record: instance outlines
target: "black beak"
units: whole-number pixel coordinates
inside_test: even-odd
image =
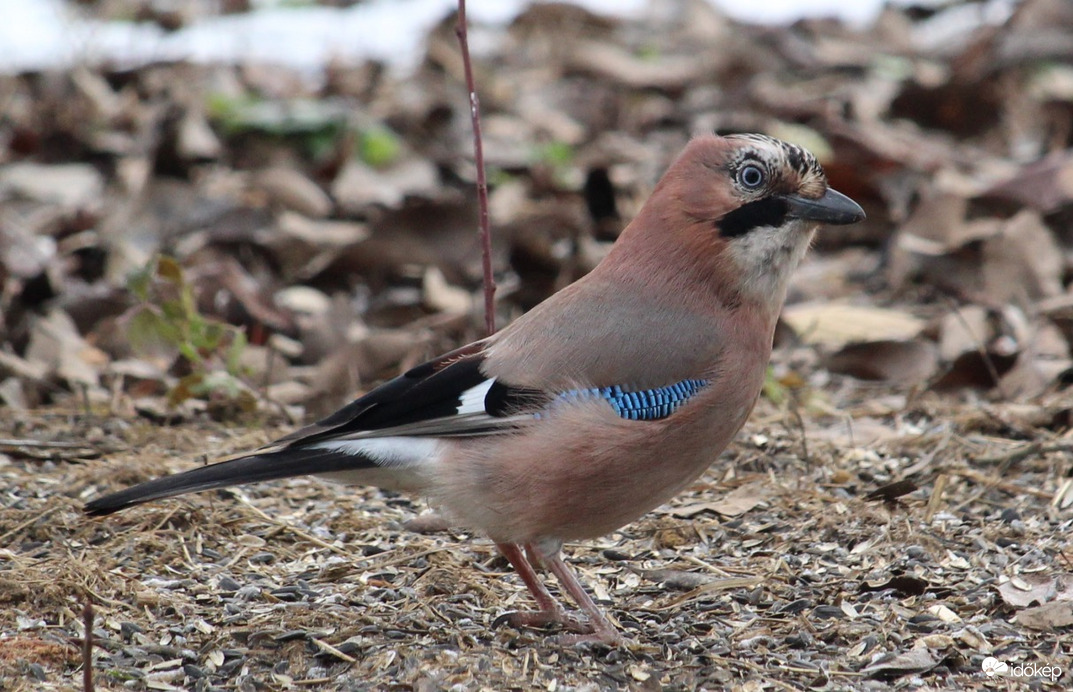
[[[814,200],[794,195],[786,195],[781,198],[788,204],[788,217],[835,225],[852,224],[864,220],[866,215],[861,206],[847,196],[832,189],[828,189],[823,197]]]

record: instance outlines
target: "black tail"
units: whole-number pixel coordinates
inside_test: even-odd
[[[237,485],[304,475],[356,470],[376,467],[375,463],[362,456],[315,448],[289,448],[282,450],[238,458],[155,479],[91,501],[84,506],[84,511],[90,516],[103,516],[138,504],[188,493]]]

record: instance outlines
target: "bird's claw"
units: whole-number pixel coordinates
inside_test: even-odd
[[[497,616],[491,625],[493,629],[505,624],[515,628],[546,628],[550,626],[559,626],[563,629],[576,634],[567,636],[586,636],[594,633],[594,628],[587,622],[580,620],[561,611],[553,611],[542,610],[538,611],[510,611]]]

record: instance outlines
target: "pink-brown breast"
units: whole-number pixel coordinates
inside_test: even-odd
[[[592,537],[614,530],[674,496],[713,463],[746,420],[760,391],[781,300],[751,300],[740,291],[740,271],[728,253],[728,240],[720,235],[717,220],[737,205],[721,168],[732,145],[720,137],[694,139],[663,177],[634,221],[625,229],[605,260],[587,276],[555,295],[488,340],[484,373],[511,385],[535,388],[548,393],[616,385],[636,389],[668,386],[687,378],[706,378],[709,384],[669,417],[654,422],[621,419],[607,402],[590,398],[558,406],[518,432],[492,439],[454,440],[445,444],[431,494],[460,522],[486,532],[496,540],[518,542],[547,538],[570,539]]]
[[[744,423],[758,398],[770,349],[770,330],[763,337],[764,327],[725,337],[720,356],[708,371],[694,374],[709,379],[709,384],[665,420],[633,421],[620,418],[605,401],[590,399],[560,404],[532,425],[496,440],[455,441],[445,450],[431,495],[457,522],[483,531],[498,541],[521,542],[550,538],[571,539],[591,538],[613,531],[670,499],[696,479],[717,458]]]

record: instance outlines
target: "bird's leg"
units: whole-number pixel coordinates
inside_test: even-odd
[[[614,627],[587,593],[568,566],[562,560],[559,551],[559,546],[555,546],[553,551],[541,551],[536,548],[541,560],[551,571],[573,599],[589,618],[590,629],[588,633],[561,635],[556,639],[565,644],[575,644],[593,642],[616,646],[623,643],[623,637]],[[534,552],[534,548],[531,544],[526,546],[529,552]]]
[[[561,611],[560,606],[544,585],[518,545],[513,543],[497,543],[496,546],[513,567],[533,596],[541,610],[550,612]]]
[[[547,571],[547,567],[544,563],[539,550],[533,543],[528,543],[524,545],[526,560],[536,569]]]
[[[496,546],[513,567],[533,596],[539,607],[539,611],[511,611],[496,618],[493,623],[493,628],[505,623],[515,627],[544,627],[556,623],[567,629],[577,632],[588,632],[593,631],[565,613],[561,607],[544,585],[519,546],[513,543],[497,543]]]

